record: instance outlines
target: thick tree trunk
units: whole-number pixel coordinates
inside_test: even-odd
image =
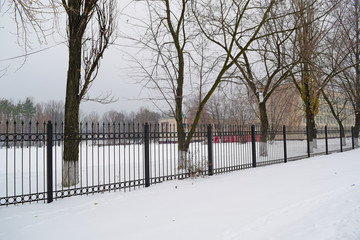
[[[82,40],[86,26],[83,22],[82,16],[80,15],[81,1],[73,0],[69,2],[69,8],[73,10],[67,12],[68,16],[69,62],[67,76],[66,96],[65,105],[65,118],[64,141],[63,168],[63,186],[68,187],[76,185],[79,181],[79,170],[78,166],[79,156],[79,111],[81,99],[79,95],[80,91],[81,72],[82,50]]]
[[[264,102],[260,102],[259,104],[260,122],[260,147],[259,152],[260,156],[268,156],[267,145],[268,130],[269,126],[267,114],[266,109],[266,103]]]
[[[314,117],[313,118],[311,114],[309,115],[311,116],[307,115],[306,118],[306,125],[308,129],[309,133],[310,151],[312,153],[314,152],[314,148],[317,148],[316,128]]]
[[[310,154],[314,152],[314,148],[317,148],[316,133],[315,117],[314,110],[314,106],[310,103],[316,101],[312,98],[316,97],[311,95],[311,94],[309,82],[310,76],[310,72],[308,64],[304,64],[303,80],[303,88],[302,92],[303,96],[302,96],[305,107],[306,128],[307,126],[309,133],[310,150]]]
[[[66,97],[65,106],[65,127],[64,131],[65,139],[64,137],[63,173],[63,186],[69,187],[70,186],[76,185],[79,181],[78,157],[79,153],[79,109],[80,105],[79,92],[81,73],[81,40],[73,39],[75,40],[70,40],[69,47],[69,63],[67,79]]]

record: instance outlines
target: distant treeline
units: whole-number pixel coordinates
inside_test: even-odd
[[[13,122],[24,122],[26,123],[31,122],[35,123],[37,122],[42,123],[50,120],[55,123],[62,123],[64,120],[64,103],[61,101],[54,101],[54,100],[44,103],[35,103],[32,98],[27,97],[24,101],[20,101],[16,103],[14,101],[5,99],[0,99],[0,123],[5,123],[6,121]],[[81,122],[95,123],[99,122],[110,123],[135,122],[142,123],[146,122],[153,123],[157,123],[161,116],[162,115],[146,108],[141,108],[136,112],[128,113],[124,111],[120,111],[120,112],[113,110],[106,112],[102,115],[94,111],[89,113],[81,113],[80,116]]]

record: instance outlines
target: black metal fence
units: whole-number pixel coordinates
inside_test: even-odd
[[[354,149],[358,143],[354,137],[353,128],[344,130],[345,137],[341,138],[341,133],[339,129],[317,129],[317,140],[311,143],[306,129],[293,129],[284,127],[276,131],[269,131],[267,142],[260,142],[261,133],[255,125],[250,127],[230,126],[222,127],[209,125],[198,127],[190,144],[189,151],[184,154],[178,150],[178,136],[175,126],[168,125],[128,124],[80,124],[80,131],[75,138],[66,140],[79,145],[79,159],[76,173],[78,181],[77,186],[63,187],[63,168],[64,136],[62,124],[40,123],[7,123],[0,124],[0,206],[30,202],[36,202],[41,201],[50,202],[55,199],[79,195],[85,195],[109,191],[130,191],[134,189],[169,180],[204,175],[220,174],[242,169],[296,160],[320,154],[326,154]]]

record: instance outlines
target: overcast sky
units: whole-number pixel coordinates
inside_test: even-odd
[[[11,99],[16,102],[32,96],[35,102],[45,102],[51,100],[65,100],[65,95],[68,54],[67,48],[65,44],[56,45],[67,40],[56,33],[54,36],[48,38],[48,43],[38,46],[36,39],[32,40],[34,48],[31,52],[46,48],[50,48],[32,55],[28,57],[26,63],[21,67],[24,59],[20,58],[13,60],[5,60],[24,54],[16,42],[16,30],[14,22],[9,15],[2,10],[0,17],[0,70],[7,68],[6,74],[0,80],[0,98]],[[81,110],[85,112],[97,111],[99,114],[112,109],[119,111],[124,110],[128,112],[136,111],[142,106],[157,110],[150,101],[133,99],[143,99],[149,96],[149,91],[136,82],[131,76],[132,69],[128,54],[128,48],[121,46],[111,46],[106,52],[102,61],[99,74],[92,87],[90,93],[93,97],[111,90],[113,96],[119,98],[118,102],[107,105],[103,105],[98,103],[86,102],[81,104]],[[135,14],[140,16],[145,13],[140,7],[128,6],[124,9],[124,5],[119,8],[128,14]],[[119,38],[116,43],[121,45],[125,44],[126,40]],[[65,20],[60,25],[62,31],[65,32]],[[126,26],[119,24],[121,26],[120,30],[126,32]],[[121,1],[123,5],[128,1]]]

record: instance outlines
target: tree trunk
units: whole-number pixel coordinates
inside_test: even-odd
[[[182,107],[183,103],[183,71],[184,67],[183,58],[179,57],[180,60],[179,65],[179,69],[183,69],[179,71],[179,77],[177,81],[178,86],[177,86],[175,99],[176,109],[176,113],[175,117],[177,126],[178,150],[178,169],[186,169],[186,165],[188,160],[188,152],[189,146],[186,146],[186,129],[184,128]],[[183,54],[179,54],[180,57]]]
[[[186,165],[188,160],[188,148],[185,143],[186,141],[186,135],[184,127],[182,122],[177,121],[177,125],[178,143],[178,169],[186,169]]]
[[[316,131],[315,121],[314,118],[307,116],[306,117],[306,125],[308,129],[309,133],[310,151],[312,153],[314,152],[314,148],[317,148],[317,144]]]
[[[338,124],[339,124],[340,131],[341,135],[340,133],[341,141],[343,146],[346,146],[346,140],[345,131],[342,121],[339,120],[341,119],[336,119]]]
[[[358,142],[360,126],[360,41],[359,14],[359,5],[358,1],[354,1],[355,7],[355,11],[356,15],[355,20],[355,31],[356,39],[354,52],[355,54],[355,75],[355,94],[354,98],[355,104],[354,102],[355,108],[355,116],[354,137],[354,143],[355,147],[358,147]]]
[[[64,148],[63,169],[63,186],[67,187],[75,185],[80,182],[79,181],[78,157],[79,151],[79,108],[80,106],[79,91],[81,75],[81,40],[75,39],[70,39],[69,46],[69,64],[68,69],[66,93],[65,110]]]
[[[306,125],[308,129],[309,133],[310,151],[312,154],[315,148],[317,148],[316,135],[316,131],[315,118],[311,104],[310,100],[312,96],[310,94],[309,86],[307,82],[304,82],[304,96],[305,109]]]
[[[355,122],[353,130],[354,131],[353,135],[354,141],[354,146],[357,147],[359,146],[359,139],[360,123],[360,112],[359,110],[355,110]]]
[[[259,152],[260,156],[268,156],[267,146],[268,128],[269,126],[268,119],[266,111],[266,103],[264,102],[260,102],[259,104],[260,122],[260,147]]]
[[[79,129],[78,124],[79,106],[74,99],[67,97],[66,99],[65,112],[65,116],[64,143],[63,166],[63,186],[68,187],[73,186],[79,183],[78,155],[79,153],[79,136],[78,138]]]
[[[355,146],[358,147],[358,142],[360,126],[360,58],[359,47],[360,43],[359,34],[360,34],[358,30],[357,32],[357,43],[356,62],[357,62],[356,67],[356,71],[355,90],[355,119],[354,134],[354,138]]]
[[[79,111],[81,99],[79,95],[80,89],[82,54],[82,39],[87,24],[82,24],[83,19],[81,15],[80,15],[81,1],[74,0],[69,2],[69,7],[73,10],[67,12],[68,16],[69,62],[67,76],[66,96],[65,105],[65,118],[64,141],[63,168],[63,186],[68,187],[76,185],[79,181],[79,170],[78,166],[79,154]]]

